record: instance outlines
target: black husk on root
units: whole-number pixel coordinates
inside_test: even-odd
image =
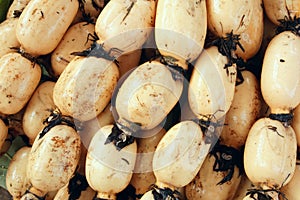
[[[136,190],[130,183],[124,190],[117,194],[116,199],[117,200],[134,200],[139,199],[143,196],[141,195],[136,195]],[[97,198],[95,194],[95,198],[94,196],[93,200],[106,200],[108,199],[98,198]]]
[[[88,187],[89,186],[85,176],[82,175],[78,173],[74,173],[76,174],[70,179],[68,186],[68,190],[69,196],[68,200],[77,200],[80,196],[82,191],[85,191]]]
[[[172,74],[173,79],[176,81],[177,80],[181,80],[182,82],[184,78],[187,78],[187,71],[185,70],[175,62],[179,61],[175,58],[168,56],[163,56],[160,54],[159,53],[160,61],[161,63],[167,66]]]
[[[275,114],[271,113],[268,117],[271,119],[279,121],[285,126],[286,126],[286,127],[291,125],[293,118],[293,113],[283,114]]]
[[[276,30],[276,34],[278,34],[285,31],[290,31],[295,34],[295,35],[300,36],[300,18],[296,18],[296,15],[294,18],[288,17],[283,18],[285,19],[278,20],[280,24],[277,28]]]
[[[43,123],[46,124],[47,124],[39,134],[39,139],[40,139],[46,134],[50,131],[50,129],[58,125],[66,125],[71,127],[75,130],[83,128],[81,127],[81,123],[79,121],[77,122],[76,120],[69,116],[62,115],[60,111],[59,110],[55,110],[51,112],[50,116],[46,119],[45,119]]]
[[[32,62],[32,67],[34,68],[37,63],[41,69],[42,73],[42,75],[40,81],[40,82],[51,81],[56,82],[57,80],[57,76],[56,78],[51,69],[51,65],[48,60],[47,62],[46,60],[49,59],[49,55],[51,54],[46,55],[42,55],[37,57],[33,56],[22,49],[18,47],[10,47],[10,49],[11,49],[18,53],[23,57],[27,59]]]
[[[26,52],[18,47],[10,47],[10,49],[14,50],[25,58],[32,62],[33,67],[35,67],[35,64],[39,64],[40,66],[40,59],[39,61],[38,57],[35,57]]]
[[[180,200],[181,198],[181,194],[176,190],[172,190],[169,188],[159,188],[155,185],[153,185],[151,190],[154,198],[154,200]]]
[[[85,0],[78,0],[79,2],[79,11],[81,12],[82,16],[81,20],[87,23],[88,24],[95,24],[96,19],[93,19],[91,15],[89,14],[91,13],[87,13],[85,9],[85,2],[86,4]],[[94,5],[93,3],[95,2],[92,2],[92,5]]]
[[[218,50],[220,53],[228,58],[229,65],[232,65],[232,63],[236,57],[235,53],[233,52],[238,49],[236,48],[238,47],[242,49],[243,52],[244,50],[244,49],[240,43],[239,40],[240,40],[240,36],[236,34],[232,34],[234,33],[232,32],[226,34],[226,37],[219,38],[212,42],[212,45],[214,45],[218,47]]]
[[[219,138],[219,135],[216,128],[221,127],[224,125],[223,123],[219,121],[213,122],[214,118],[214,114],[211,115],[204,116],[203,115],[201,119],[195,119],[191,120],[193,121],[199,125],[202,131],[205,136],[205,144],[213,144],[217,142]]]
[[[283,197],[279,199],[288,200],[282,192],[279,191],[281,190],[273,189],[265,189],[267,190],[259,189],[249,189],[246,194],[246,195],[250,195],[251,198],[255,200],[273,200],[273,198],[267,193],[271,192],[275,192],[278,193],[278,197]]]
[[[118,151],[119,151],[125,147],[131,144],[135,141],[135,138],[133,136],[129,135],[120,129],[117,124],[114,124],[114,125],[111,132],[107,138],[104,144],[106,144],[113,143]]]
[[[234,64],[238,65],[237,66],[237,78],[236,85],[240,84],[244,81],[243,77],[241,73],[242,70],[245,70],[246,63],[244,62],[242,58],[238,57],[235,53],[238,47],[244,52],[245,51],[239,40],[240,40],[240,35],[234,34],[233,35],[233,31],[230,31],[232,32],[226,34],[226,37],[220,37],[212,41],[207,45],[210,46],[217,46],[219,51],[222,55],[227,57],[228,63],[225,64],[224,69],[225,69],[228,76],[233,74],[229,74],[229,72],[228,68]]]
[[[71,55],[79,56],[88,57],[105,58],[104,59],[112,61],[118,64],[118,62],[114,56],[111,56],[111,53],[114,52],[121,52],[120,50],[116,48],[111,48],[107,53],[104,49],[103,46],[105,44],[98,44],[97,42],[93,42],[90,48],[87,49],[83,51],[79,52],[72,52]],[[93,36],[96,37],[98,36]],[[91,36],[90,34],[89,36]]]
[[[138,195],[136,194],[136,190],[134,186],[130,184],[124,189],[124,190],[117,194],[117,198],[115,199],[120,200],[134,200],[139,199],[143,196],[142,195]]]
[[[228,172],[226,176],[219,182],[218,181],[218,185],[221,185],[231,180],[234,174],[234,168],[237,167],[239,171],[239,177],[243,172],[244,167],[243,164],[243,156],[242,152],[232,147],[226,146],[227,145],[222,145],[218,142],[213,148],[211,152],[210,151],[210,156],[214,156],[215,158],[215,162],[213,166],[213,171],[218,172]]]

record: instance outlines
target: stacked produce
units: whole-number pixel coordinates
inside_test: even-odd
[[[249,132],[245,146],[244,159],[245,171],[250,180],[258,189],[258,191],[251,191],[246,199],[248,199],[256,195],[263,195],[267,197],[272,197],[277,200],[281,196],[285,196],[280,191],[281,187],[289,183],[294,174],[296,165],[297,155],[297,142],[295,132],[291,125],[293,118],[293,111],[300,102],[299,89],[300,62],[298,57],[300,48],[299,28],[293,27],[297,20],[297,13],[292,13],[300,6],[299,1],[294,4],[286,4],[286,7],[281,7],[280,2],[272,3],[265,1],[265,10],[270,19],[278,25],[277,32],[278,34],[272,38],[265,52],[262,66],[261,79],[261,90],[263,98],[270,109],[269,116],[257,120]],[[290,14],[284,17],[273,13],[274,8],[278,8],[280,13],[285,11]]]
[[[249,199],[298,200],[299,196],[295,188],[299,186],[299,170],[298,155],[300,140],[300,0],[281,1],[263,0],[114,0],[16,0],[12,1],[0,1],[0,16],[4,16],[0,24],[0,163],[2,175],[0,185],[7,190],[13,199],[32,200],[116,199],[121,200],[144,199],[183,199],[192,200],[203,199],[234,200]]]

